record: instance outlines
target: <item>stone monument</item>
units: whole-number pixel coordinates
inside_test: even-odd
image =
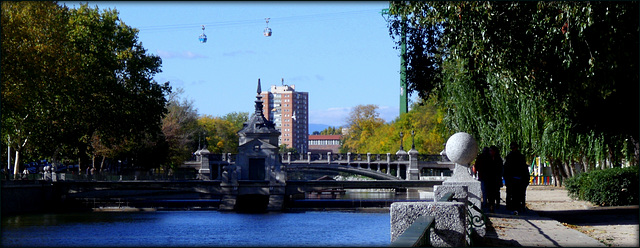
[[[280,160],[278,142],[280,133],[275,127],[274,123],[266,119],[263,113],[263,101],[262,101],[260,80],[259,79],[255,104],[255,111],[249,119],[237,133],[239,137],[239,146],[235,164],[225,166],[221,184],[227,192],[221,204],[221,209],[229,210],[232,208],[239,211],[261,211],[266,210],[275,211],[283,209],[286,178],[285,169]]]

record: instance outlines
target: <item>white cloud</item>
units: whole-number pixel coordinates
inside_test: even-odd
[[[194,59],[207,58],[207,56],[200,54],[194,53],[190,51],[175,52],[171,51],[157,50],[157,54],[163,59],[171,59],[175,58],[188,59]]]

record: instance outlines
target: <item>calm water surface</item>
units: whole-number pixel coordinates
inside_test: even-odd
[[[291,213],[242,214],[211,211],[157,211],[155,212],[103,212],[63,214],[22,215],[2,218],[2,246],[29,246],[86,247],[107,246],[111,247],[138,246],[272,246],[390,246],[390,213],[313,212]]]

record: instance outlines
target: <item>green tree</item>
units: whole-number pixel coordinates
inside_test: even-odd
[[[367,137],[374,135],[377,129],[381,127],[385,123],[383,119],[379,117],[379,113],[377,112],[378,106],[370,104],[368,105],[358,105],[351,110],[347,120],[347,125],[349,129],[348,134],[344,135],[343,137],[341,150],[344,151],[360,153],[365,152],[368,152],[363,150]]]
[[[340,127],[336,127],[330,126],[319,132],[319,135],[341,135],[342,133],[342,128]]]
[[[167,109],[168,113],[162,120],[162,130],[169,150],[167,163],[165,165],[165,171],[169,171],[170,168],[175,169],[178,167],[191,156],[198,144],[196,142],[197,136],[202,129],[198,125],[198,117],[197,110],[193,107],[193,100],[181,99],[180,95],[183,94],[183,89],[180,88],[168,95]]]
[[[58,131],[54,125],[55,115],[50,114],[59,108],[59,99],[64,96],[58,90],[64,83],[66,69],[70,63],[65,57],[66,51],[64,46],[67,27],[68,14],[67,10],[51,2],[2,2],[2,12],[1,21],[2,27],[0,39],[2,52],[1,65],[2,69],[1,82],[2,128],[3,140],[15,150],[14,174],[21,172],[19,166],[22,160],[22,155],[29,148],[33,148],[39,144],[48,143],[57,137],[54,132]]]
[[[204,130],[205,140],[207,144],[207,149],[212,153],[238,153],[239,136],[237,134],[237,126],[233,123],[222,118],[205,115],[198,118],[198,124]]]
[[[559,180],[575,173],[574,162],[583,163],[582,168],[593,169],[596,163],[619,163],[624,159],[637,165],[638,121],[635,117],[623,122],[612,122],[607,118],[594,117],[592,113],[603,113],[612,109],[626,109],[631,113],[637,113],[638,71],[638,7],[637,3],[603,2],[392,2],[389,12],[395,15],[391,22],[407,21],[409,26],[434,30],[432,37],[437,37],[437,42],[423,42],[431,47],[437,70],[432,71],[430,77],[439,79],[414,88],[426,89],[423,96],[436,91],[438,100],[447,111],[444,120],[450,130],[471,132],[482,146],[496,144],[505,151],[510,141],[518,141],[528,156],[541,155],[552,161],[554,173]],[[425,84],[417,81],[409,83]]]
[[[222,119],[232,123],[236,128],[238,132],[240,130],[243,128],[243,124],[248,121],[249,117],[249,112],[233,112],[227,114],[222,117]]]
[[[165,111],[165,95],[169,90],[168,83],[161,85],[152,80],[154,74],[160,72],[160,57],[149,55],[137,40],[137,30],[125,25],[118,17],[117,10],[100,11],[89,7],[85,4],[76,9],[69,9],[51,2],[2,2],[2,109],[2,122],[3,136],[16,152],[15,167],[17,173],[23,151],[33,154],[34,158],[56,158],[60,156],[77,156],[82,167],[89,164],[89,157],[97,155],[115,147],[127,149],[119,154],[143,154],[135,152],[143,144],[148,144],[161,134],[160,123]],[[145,159],[134,159],[141,162],[153,160]]]
[[[289,148],[287,144],[281,144],[279,147],[279,153],[282,154],[286,154],[290,152],[293,154],[298,154],[298,152],[296,148],[290,147]]]
[[[427,101],[420,101],[412,104],[410,111],[390,123],[384,123],[375,128],[375,130],[368,135],[348,138],[358,141],[357,146],[342,147],[343,152],[370,153],[390,153],[394,154],[400,148],[400,132],[403,132],[403,146],[406,152],[412,147],[412,137],[416,149],[422,154],[438,154],[442,151],[445,138],[448,134],[443,122],[444,113],[436,107],[434,98]],[[350,131],[348,135],[353,135]],[[413,138],[412,131],[414,132]]]

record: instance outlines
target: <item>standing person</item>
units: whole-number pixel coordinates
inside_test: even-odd
[[[510,147],[511,151],[505,159],[504,170],[504,176],[507,189],[507,199],[506,201],[508,210],[513,210],[517,216],[518,211],[524,211],[525,207],[526,189],[529,183],[530,175],[527,164],[526,164],[524,155],[521,154],[519,150],[519,145],[515,142],[511,142]]]
[[[488,173],[487,170],[489,166],[489,162],[490,156],[489,151],[489,147],[484,147],[481,154],[479,154],[473,167],[474,174],[477,173],[477,179],[481,182],[482,200],[482,206],[488,206],[488,201],[486,189],[486,180],[489,175],[485,175]]]
[[[489,207],[490,212],[494,212],[494,210],[498,208],[500,203],[500,188],[502,187],[503,161],[500,155],[499,149],[495,146],[491,146],[489,154],[489,165],[487,171],[488,176],[486,180],[487,182],[487,191]]]
[[[86,171],[87,179],[88,180],[92,180],[91,167],[87,167]]]
[[[29,171],[25,166],[25,168],[22,174],[22,178],[23,180],[27,180],[28,178]]]

